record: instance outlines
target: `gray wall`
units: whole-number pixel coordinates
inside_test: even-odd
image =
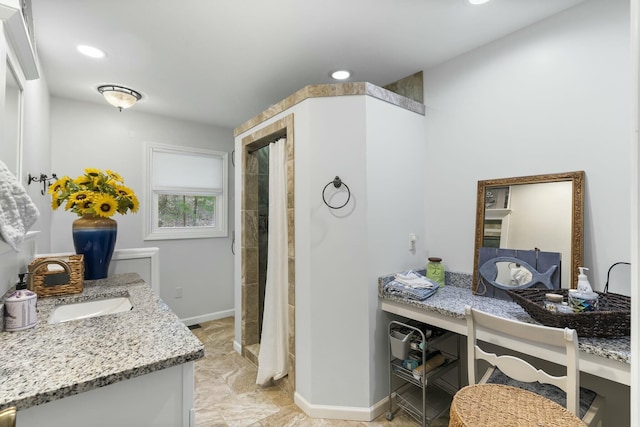
[[[596,290],[603,290],[608,267],[616,261],[630,261],[630,235],[631,147],[629,136],[632,128],[631,105],[631,63],[629,17],[629,2],[624,0],[587,0],[583,4],[425,72],[425,102],[427,106],[427,152],[439,160],[428,163],[426,230],[429,250],[443,256],[448,270],[471,273],[473,268],[476,186],[478,180],[579,170],[585,170],[584,266],[589,267],[590,282]],[[607,397],[605,425],[618,426],[629,425],[629,387],[583,374],[583,383]],[[629,295],[631,291],[628,270],[612,291]]]
[[[41,231],[37,235],[22,246],[21,250],[18,254],[0,239],[0,290],[2,294],[17,283],[17,273],[26,271],[26,267],[33,257],[34,251],[47,252],[49,248],[50,199],[40,194],[42,186],[35,183],[27,186],[28,174],[39,176],[40,173],[51,174],[49,136],[49,92],[45,79],[40,79],[26,82],[23,95],[23,138],[22,142],[23,162],[22,174],[19,178],[27,190],[29,195],[40,211],[40,217],[32,227],[30,231]]]
[[[626,0],[591,0],[505,38],[425,72],[425,102],[427,106],[427,133],[425,137],[429,155],[437,160],[427,162],[427,240],[430,249],[444,258],[447,269],[471,274],[473,268],[476,186],[477,180],[581,170],[586,173],[584,239],[584,265],[590,268],[591,284],[601,291],[608,267],[616,261],[630,261],[630,160],[631,99],[629,5]],[[629,294],[628,284],[615,291]]]
[[[124,178],[125,184],[134,190],[141,203],[145,203],[145,191],[143,183],[145,167],[144,154],[144,143],[148,141],[183,146],[214,149],[231,153],[233,144],[232,131],[202,124],[136,112],[134,108],[120,112],[109,105],[91,104],[53,97],[51,104],[51,145],[52,167],[59,176],[68,175],[74,178],[82,173],[84,168],[91,167],[114,170]],[[188,324],[233,314],[233,256],[231,252],[231,231],[226,238],[150,241],[143,241],[143,207],[137,214],[115,215],[119,228],[116,249],[156,246],[160,248],[160,272],[161,298]],[[77,216],[62,209],[52,212],[51,231],[51,252],[73,251],[71,236],[71,224]],[[233,165],[229,163],[229,231],[233,230]],[[183,287],[183,298],[176,298],[175,287]]]

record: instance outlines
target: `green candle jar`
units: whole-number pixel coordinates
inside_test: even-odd
[[[437,257],[429,257],[427,265],[426,274],[427,278],[438,284],[440,287],[444,287],[445,283],[445,272],[444,265],[441,263],[442,259]]]

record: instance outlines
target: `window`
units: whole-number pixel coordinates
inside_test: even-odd
[[[228,153],[210,150],[171,146],[152,143],[147,143],[147,194],[145,206],[146,220],[146,240],[181,239],[194,238],[227,237],[227,173]]]

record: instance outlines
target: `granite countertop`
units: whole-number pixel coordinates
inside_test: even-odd
[[[38,321],[34,328],[16,332],[0,332],[0,410],[14,405],[20,410],[108,385],[114,383],[199,359],[204,356],[204,346],[168,307],[136,273],[130,273],[93,281],[85,281],[83,293],[61,297],[39,298],[37,303]],[[54,305],[112,296],[128,295],[134,307],[131,311],[56,324],[46,323]]]
[[[435,294],[423,301],[412,300],[408,298],[390,295],[383,291],[383,286],[393,279],[393,274],[380,277],[378,281],[378,293],[380,299],[413,306],[429,311],[437,312],[442,315],[457,318],[464,318],[464,308],[468,305],[485,312],[502,317],[532,323],[536,323],[522,307],[515,302],[481,296],[473,294],[470,287],[471,275],[446,272],[446,286],[438,290]],[[630,336],[624,337],[603,338],[591,337],[579,337],[579,350],[588,353],[625,363],[630,364]]]

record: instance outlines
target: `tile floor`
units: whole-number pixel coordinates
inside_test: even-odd
[[[257,369],[254,365],[233,350],[233,317],[202,323],[200,327],[192,331],[205,344],[205,357],[195,363],[195,402],[197,427],[277,427],[300,426],[357,427],[413,427],[419,425],[399,411],[392,422],[387,421],[384,414],[372,422],[361,422],[310,418],[295,405],[287,395],[276,386],[264,388],[255,385]],[[431,427],[448,427],[448,416],[444,415],[433,423]]]

